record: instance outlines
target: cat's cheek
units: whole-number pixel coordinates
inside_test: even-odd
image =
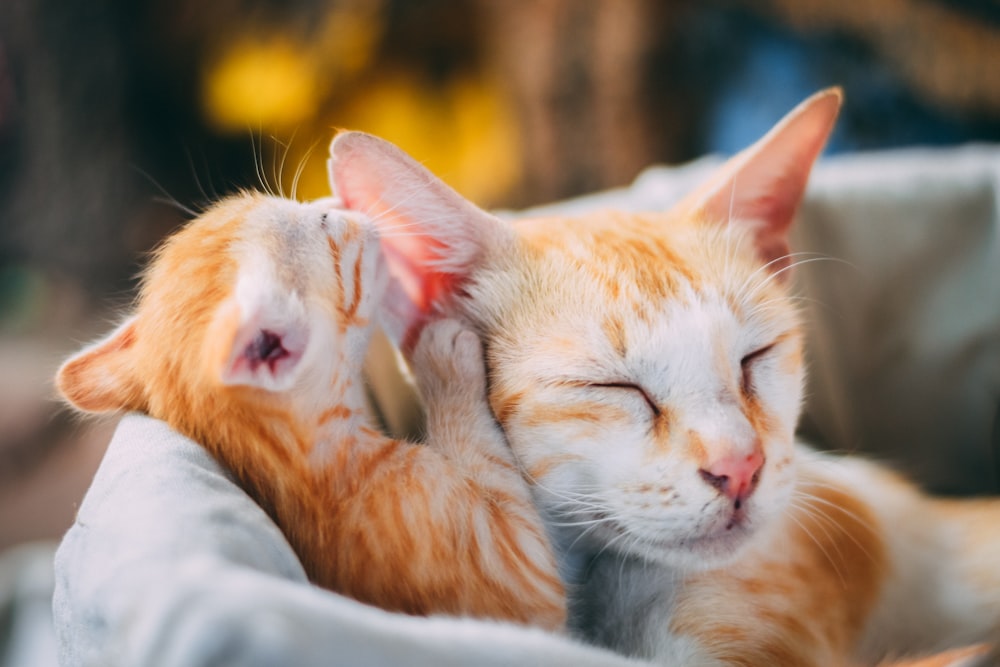
[[[753,532],[751,543],[766,534],[775,521],[787,512],[793,500],[796,476],[797,462],[793,444],[789,443],[771,443],[768,461],[762,473],[759,486],[748,506],[748,514]]]
[[[804,379],[801,368],[799,365],[794,372],[776,372],[768,374],[757,390],[755,400],[768,415],[773,426],[773,436],[782,437],[790,440],[796,426],[801,409]]]

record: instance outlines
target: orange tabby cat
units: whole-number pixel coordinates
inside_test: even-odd
[[[577,217],[524,220],[510,225],[477,209],[392,145],[360,133],[341,134],[331,146],[331,177],[346,206],[373,216],[380,227],[390,267],[409,295],[409,338],[415,338],[425,316],[436,311],[460,318],[482,336],[486,352],[490,401],[557,542],[572,590],[571,618],[577,632],[595,643],[672,665],[861,665],[896,656],[930,653],[987,640],[1000,626],[1000,502],[931,500],[893,473],[867,461],[823,455],[794,441],[803,383],[803,332],[787,281],[793,258],[786,238],[815,159],[822,150],[840,107],[840,92],[832,89],[811,97],[751,148],[729,161],[713,180],[669,212],[642,214],[607,211]]]
[[[551,548],[509,450],[486,405],[481,347],[476,336],[449,320],[428,327],[415,346],[411,360],[428,408],[428,447],[390,439],[369,427],[360,368],[388,278],[373,225],[363,216],[336,208],[331,200],[303,204],[250,192],[221,201],[166,242],[148,269],[134,315],[102,341],[67,361],[57,375],[58,390],[76,407],[87,412],[141,411],[160,419],[207,448],[281,527],[314,583],[381,607],[413,614],[445,613],[512,620],[555,630],[565,626],[565,600]]]

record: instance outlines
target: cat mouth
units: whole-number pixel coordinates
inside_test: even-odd
[[[729,531],[736,529],[744,529],[749,520],[747,517],[747,511],[745,503],[741,504],[738,500],[733,506],[733,510],[725,526],[724,530]]]
[[[662,546],[674,553],[679,553],[689,558],[693,558],[707,566],[715,565],[728,560],[735,556],[748,542],[753,530],[748,526],[746,521],[731,521],[722,529],[704,534],[685,538]]]
[[[661,538],[653,536],[644,536],[639,539],[642,553],[669,564],[700,568],[716,566],[732,559],[747,545],[756,531],[744,507],[732,510],[728,517],[721,517],[703,530],[690,534]],[[618,525],[615,530],[621,534],[630,533],[627,529]]]

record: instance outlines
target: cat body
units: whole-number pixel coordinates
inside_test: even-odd
[[[669,665],[854,665],[984,641],[1000,626],[1000,543],[983,527],[1000,525],[1000,502],[930,500],[900,478],[872,463],[817,454],[794,440],[804,377],[803,333],[787,278],[794,259],[786,239],[813,164],[832,129],[840,104],[840,91],[824,91],[803,103],[754,146],[727,162],[713,179],[666,213],[636,214],[615,212],[504,222],[477,209],[391,145],[361,133],[341,134],[331,146],[330,179],[347,207],[371,215],[380,228],[391,270],[403,286],[395,309],[406,323],[404,341],[413,341],[426,320],[442,313],[459,318],[481,336],[486,354],[490,402],[559,548],[571,592],[573,627],[587,639],[631,655],[652,656]]]
[[[1000,601],[1000,545],[988,537],[999,512],[994,504],[931,500],[886,469],[863,460],[822,455],[799,445],[796,505],[764,531],[733,562],[699,571],[655,565],[636,557],[605,553],[588,561],[581,594],[574,606],[576,630],[600,644],[626,653],[684,658],[672,665],[871,665],[900,654],[923,655],[995,637]]]
[[[365,402],[362,363],[376,318],[391,316],[380,311],[384,293],[392,291],[375,229],[367,219],[326,200],[305,204],[248,192],[220,202],[166,241],[147,270],[134,315],[106,338],[69,359],[58,372],[57,387],[72,405],[87,412],[142,411],[165,421],[181,433],[204,445],[281,527],[313,583],[384,608],[414,614],[440,613],[510,620],[558,630],[565,626],[565,598],[549,542],[504,440],[486,406],[481,347],[475,336],[450,320],[426,328],[410,356],[428,411],[428,446],[391,439],[372,428]]]

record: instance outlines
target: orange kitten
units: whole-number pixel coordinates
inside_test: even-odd
[[[234,474],[241,486],[274,518],[298,554],[312,582],[382,608],[414,614],[442,613],[511,620],[557,630],[565,624],[565,597],[547,538],[510,452],[486,405],[482,352],[477,337],[450,320],[427,327],[412,353],[413,368],[428,407],[428,447],[390,439],[370,428],[361,375],[362,362],[387,279],[375,229],[365,217],[336,208],[331,200],[304,204],[248,192],[222,201],[165,242],[147,271],[134,315],[105,339],[67,361],[57,375],[58,390],[76,407],[87,412],[143,411],[203,445]]]
[[[560,549],[572,592],[571,615],[576,632],[596,643],[673,665],[859,665],[984,641],[1000,626],[1000,501],[934,501],[888,470],[863,460],[822,455],[794,441],[804,375],[802,327],[787,282],[792,259],[786,238],[814,161],[822,150],[840,108],[841,92],[830,89],[807,100],[752,147],[723,166],[714,179],[669,212],[642,214],[607,211],[580,216],[525,220],[510,225],[475,208],[396,148],[367,134],[343,133],[332,143],[331,177],[346,206],[372,215],[380,227],[391,269],[410,296],[409,338],[416,336],[423,318],[436,310],[461,319],[481,335],[486,350],[490,400]]]

